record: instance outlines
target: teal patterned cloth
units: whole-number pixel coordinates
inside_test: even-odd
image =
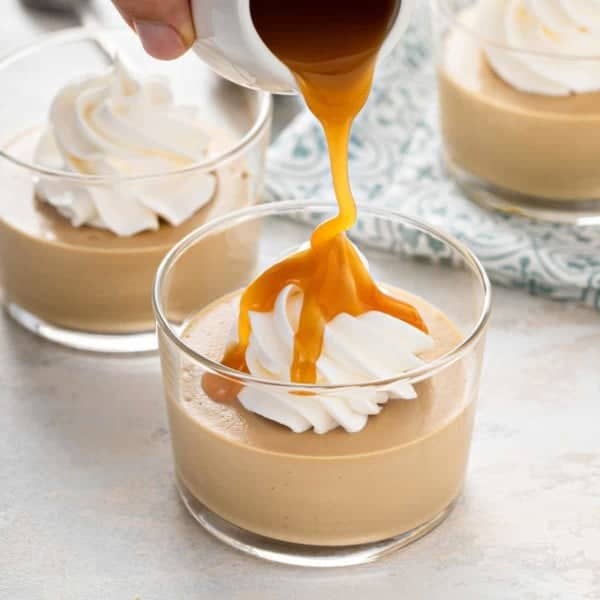
[[[600,310],[600,227],[578,228],[557,224],[539,223],[517,216],[508,216],[490,212],[468,201],[457,187],[444,173],[440,158],[433,69],[427,30],[422,19],[406,33],[404,43],[381,65],[369,103],[356,122],[350,145],[350,169],[354,194],[359,203],[389,208],[445,229],[469,246],[481,260],[493,281],[559,300],[577,301]],[[321,129],[312,116],[305,111],[282,133],[270,151],[267,190],[271,199],[295,199],[333,200],[327,153]],[[394,230],[378,232],[378,239],[372,240],[373,231],[366,226],[356,232],[369,231],[370,239],[363,240],[391,250],[399,246]]]

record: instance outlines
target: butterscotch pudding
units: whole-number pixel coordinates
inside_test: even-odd
[[[361,563],[421,536],[443,520],[461,491],[468,460],[489,302],[487,283],[475,260],[457,249],[455,268],[424,264],[405,255],[397,255],[390,270],[388,256],[360,246],[371,272],[384,272],[389,286],[379,285],[391,297],[416,308],[429,333],[386,314],[339,315],[326,325],[314,384],[291,381],[292,356],[303,298],[298,289],[289,286],[280,291],[270,312],[250,312],[252,334],[246,351],[246,371],[232,370],[221,364],[239,340],[240,291],[235,289],[207,304],[199,304],[182,327],[179,314],[169,317],[179,294],[172,283],[187,252],[201,249],[205,236],[211,236],[210,226],[175,249],[168,262],[161,267],[155,292],[162,367],[178,486],[188,508],[204,527],[234,545],[274,560],[312,565]],[[290,250],[290,238],[277,236],[277,222],[272,219],[306,210],[313,215],[330,215],[330,207],[280,203],[258,208],[242,216],[233,215],[218,227],[226,231],[231,226],[260,230],[260,269]],[[377,219],[380,224],[451,250],[450,240],[396,216],[362,211],[363,219]],[[244,288],[257,277],[254,269],[237,282]],[[400,290],[400,284],[426,297]],[[299,225],[298,242],[307,234]],[[361,544],[360,551],[348,545]]]
[[[492,0],[478,0],[470,3],[434,0],[437,33],[440,41],[438,74],[441,124],[445,154],[450,170],[473,195],[500,208],[516,209],[535,216],[570,220],[568,212],[577,220],[579,214],[600,214],[600,173],[597,166],[600,155],[600,54],[599,15],[597,7],[574,3]]]
[[[161,220],[149,210],[148,215],[156,223],[153,228],[125,236],[119,236],[110,230],[86,224],[76,226],[59,212],[64,207],[51,205],[44,194],[46,187],[26,177],[12,176],[14,169],[11,165],[0,169],[0,177],[7,185],[7,192],[0,199],[0,269],[6,302],[24,309],[42,320],[68,329],[99,333],[128,333],[150,330],[154,323],[150,299],[152,281],[158,265],[168,250],[182,237],[211,218],[248,204],[252,195],[250,176],[238,160],[212,173],[214,189],[205,198],[208,202],[177,226]],[[252,250],[242,236],[238,241],[232,236],[228,239],[214,240],[215,257],[235,251],[246,260],[252,260]],[[23,157],[28,155],[26,146],[36,139],[36,134],[20,139],[5,149],[13,155]],[[226,278],[230,270],[224,270],[214,261],[206,261],[205,270],[213,271],[214,280]],[[120,197],[112,186],[98,186],[99,192],[124,203],[132,200],[129,196]],[[162,178],[163,190],[176,189],[177,176]],[[90,186],[68,182],[64,187],[91,190]],[[197,266],[190,261],[190,281]],[[61,201],[59,194],[51,196],[56,203]],[[145,187],[154,187],[157,183],[150,181]],[[201,286],[192,293],[203,293]]]
[[[155,62],[143,69],[129,45],[109,63],[95,48],[92,61],[87,57],[73,69],[29,101],[37,103],[34,110],[24,111],[20,129],[13,123],[2,123],[0,175],[4,193],[0,196],[0,283],[9,313],[29,327],[60,342],[91,350],[124,351],[150,349],[155,343],[152,336],[136,335],[152,331],[151,283],[160,261],[177,241],[207,221],[260,200],[271,105],[267,96],[240,90],[219,80],[195,60],[183,83],[179,80],[181,65],[161,67],[171,71],[154,75]],[[255,240],[251,232],[233,231],[227,236],[213,236],[211,251],[200,265],[192,255],[187,259],[190,269],[179,298],[183,311],[190,296],[208,295],[229,289],[237,267],[246,271],[255,259]],[[46,43],[48,52],[89,52],[95,44],[84,31]],[[25,68],[42,49],[31,49],[31,54],[7,60],[0,68],[0,75],[19,86],[18,67]],[[106,33],[112,46],[125,34]]]
[[[184,489],[215,513],[242,528],[264,536],[295,543],[329,546],[360,544],[390,538],[422,526],[446,511],[460,493],[467,463],[475,405],[474,398],[469,396],[465,365],[459,361],[413,388],[400,382],[388,401],[386,392],[353,390],[319,398],[292,396],[283,392],[280,400],[261,387],[244,389],[233,402],[217,402],[203,389],[201,372],[190,362],[181,366],[179,396],[167,393],[169,416],[177,474]],[[226,351],[227,332],[234,328],[240,296],[236,294],[217,301],[191,320],[181,338],[205,357],[218,362]],[[453,350],[465,339],[447,317],[423,300],[394,290],[393,294],[416,305],[430,328],[432,342],[418,356],[427,363]],[[387,337],[374,327],[364,343],[404,345],[401,331]],[[389,364],[401,364],[400,357],[391,355],[389,345],[384,348]],[[367,361],[369,357],[353,346],[357,361]],[[357,368],[356,379],[363,375]]]

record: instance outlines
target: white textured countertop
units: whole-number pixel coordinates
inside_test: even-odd
[[[529,297],[518,291],[496,289],[480,405],[467,484],[462,500],[446,522],[426,538],[376,564],[344,570],[316,571],[271,565],[244,556],[212,539],[188,516],[173,487],[170,448],[157,358],[102,358],[74,353],[38,340],[0,315],[0,600],[63,600],[304,599],[491,599],[598,600],[600,596],[600,316],[590,310]],[[39,32],[43,28],[63,25],[61,20],[31,21],[19,8],[17,0],[0,0],[0,51]]]

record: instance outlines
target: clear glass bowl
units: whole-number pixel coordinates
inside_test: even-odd
[[[0,86],[7,91],[0,116],[0,182],[3,190],[0,200],[0,284],[8,313],[18,322],[40,336],[74,348],[91,351],[124,353],[156,350],[156,340],[151,302],[152,279],[162,258],[180,238],[210,219],[258,202],[262,195],[265,154],[271,122],[271,100],[269,95],[237,87],[214,74],[191,53],[176,62],[155,61],[144,53],[138,40],[128,29],[104,30],[74,29],[51,35],[0,61]],[[122,56],[142,78],[158,74],[169,79],[176,103],[199,107],[202,120],[223,135],[203,160],[181,170],[136,177],[91,176],[49,169],[34,163],[34,150],[46,127],[50,105],[59,90],[79,77],[104,72],[114,56]],[[162,222],[158,231],[148,231],[126,238],[92,227],[77,228],[41,199],[41,191],[53,186],[66,186],[86,190],[120,194],[126,199],[141,190],[163,198],[198,174],[209,172],[217,175],[217,191],[208,205],[176,228]]]
[[[362,208],[355,243],[369,262],[372,275],[382,284],[422,297],[452,321],[453,341],[448,349],[420,368],[383,381],[348,382],[325,386],[280,383],[261,379],[221,366],[217,357],[204,354],[191,334],[195,316],[224,296],[240,291],[268,266],[308,241],[312,229],[301,220],[321,220],[334,214],[333,206],[306,202],[281,202],[242,210],[205,225],[185,238],[169,253],[158,270],[153,296],[178,490],[189,511],[210,533],[239,550],[273,561],[306,566],[341,566],[371,561],[424,535],[446,518],[461,490],[467,463],[480,376],[485,333],[490,309],[490,286],[486,274],[474,255],[456,240],[424,224],[383,210]],[[382,390],[402,382],[414,384],[418,394],[417,401],[393,400],[358,433],[350,434],[339,428],[321,436],[311,431],[299,434],[244,410],[237,401],[227,404],[214,402],[204,394],[202,386],[206,374],[243,386],[253,386],[261,391],[288,394],[297,402],[306,394],[327,398],[341,392]],[[187,260],[196,266],[189,283],[197,298],[196,306],[180,305],[181,277],[188,277]],[[228,336],[233,323],[218,320],[210,336]],[[248,245],[258,250],[254,255],[245,251]],[[203,270],[209,256],[212,269]]]
[[[474,11],[480,0],[431,0],[436,46],[440,117],[445,161],[449,172],[472,199],[488,207],[544,220],[582,225],[600,225],[600,91],[559,96],[521,91],[500,76],[499,72],[510,78],[516,69],[535,67],[541,73],[599,73],[600,56],[579,56],[553,52],[538,52],[485,38],[478,29]],[[532,85],[529,79],[522,85]]]

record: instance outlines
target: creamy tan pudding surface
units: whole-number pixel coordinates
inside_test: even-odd
[[[238,160],[223,167],[217,171],[217,191],[209,203],[181,225],[174,227],[163,222],[158,230],[143,232],[130,237],[120,237],[109,231],[86,226],[75,228],[52,207],[36,197],[36,185],[30,173],[4,162],[0,171],[3,188],[0,198],[0,281],[7,302],[12,302],[48,322],[67,328],[102,333],[124,333],[151,330],[155,324],[151,304],[151,286],[159,263],[170,248],[185,235],[212,218],[253,203],[252,182],[242,163]],[[254,261],[256,237],[238,228],[225,235],[215,235],[185,257],[185,264],[178,267],[177,299],[183,314],[203,299],[212,299],[229,289],[251,270]],[[26,161],[31,160],[38,138],[37,132],[32,132],[10,145],[10,153]]]
[[[324,435],[308,432],[296,434],[284,427],[245,410],[238,402],[216,403],[202,391],[202,371],[190,363],[183,362],[177,372],[166,373],[167,402],[177,474],[189,491],[209,508],[232,523],[256,533],[291,542],[321,545],[347,545],[384,539],[412,529],[430,520],[450,505],[460,492],[466,467],[475,407],[476,384],[466,381],[464,364],[460,360],[426,381],[416,385],[418,398],[414,400],[390,400],[379,415],[371,417],[362,432],[350,434],[339,428]],[[238,292],[215,302],[192,319],[183,333],[183,339],[197,351],[214,360],[220,360],[237,315]],[[434,349],[421,357],[429,361],[446,353],[460,343],[463,337],[445,315],[420,298],[395,290],[394,295],[415,305],[423,316],[436,343]],[[170,363],[165,355],[163,364]]]
[[[560,97],[553,97],[521,92],[502,80],[491,68],[482,50],[470,35],[454,30],[446,40],[438,75],[442,132],[447,156],[452,164],[469,173],[508,190],[552,200],[583,200],[600,199],[600,93],[585,93]],[[471,27],[474,13],[468,9],[460,20]]]

